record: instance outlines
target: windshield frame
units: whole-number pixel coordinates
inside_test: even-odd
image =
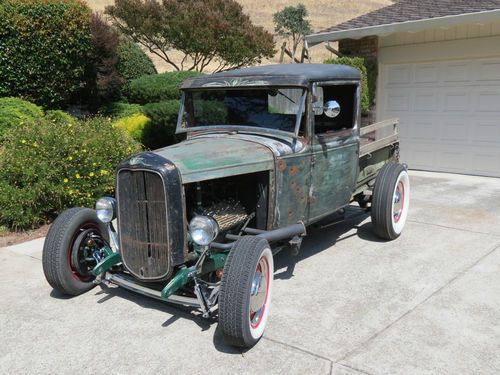
[[[186,92],[193,91],[214,91],[222,89],[226,90],[231,89],[237,90],[246,89],[250,90],[276,88],[277,90],[284,88],[284,86],[254,86],[250,87],[246,86],[240,87],[239,86],[229,87],[204,88],[186,89],[182,90],[182,95],[179,110],[176,128],[176,134],[188,133],[202,131],[212,131],[216,132],[225,131],[231,131],[251,133],[279,134],[290,137],[301,138],[299,134],[302,116],[298,115],[303,112],[305,117],[305,125],[307,128],[307,120],[306,99],[308,95],[308,88],[303,86],[295,86],[286,86],[286,88],[293,88],[302,89],[303,91],[300,99],[298,111],[297,110],[294,132],[264,127],[239,125],[214,125],[190,127],[182,128],[182,123],[184,111],[184,107]]]

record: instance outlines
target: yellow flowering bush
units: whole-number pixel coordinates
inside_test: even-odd
[[[113,123],[113,126],[121,129],[128,133],[132,137],[136,140],[142,143],[143,137],[143,132],[146,126],[151,122],[150,118],[141,113],[136,113],[127,117],[121,118],[117,120]]]
[[[76,206],[94,207],[95,199],[101,196],[113,194],[115,183],[115,169],[119,162],[132,155],[141,152],[142,148],[140,144],[119,128],[113,126],[109,119],[98,117],[84,121],[72,119],[65,124],[60,119],[56,122],[45,119],[26,123],[7,130],[3,138],[3,150],[0,154],[0,224],[14,229],[25,229],[35,227],[41,223],[49,221],[66,208]]]

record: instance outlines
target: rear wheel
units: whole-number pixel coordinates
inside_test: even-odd
[[[371,215],[374,231],[381,239],[392,240],[399,237],[404,227],[407,217],[410,200],[410,183],[408,174],[406,170],[402,165],[394,163],[389,163],[384,166],[379,173],[376,179],[372,200]]]
[[[90,272],[102,257],[101,249],[107,238],[105,225],[99,221],[94,210],[86,208],[71,208],[60,214],[51,226],[46,238],[43,250],[42,261],[45,278],[53,288],[64,294],[71,295],[79,295],[91,289],[95,286],[93,282],[95,278]]]
[[[263,335],[269,314],[274,269],[272,252],[267,241],[258,237],[246,236],[237,241],[230,252],[224,267],[219,298],[219,326],[227,343],[231,345],[242,347],[252,347]]]

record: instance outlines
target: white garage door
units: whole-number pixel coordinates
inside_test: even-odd
[[[418,169],[500,177],[500,57],[499,59],[459,60],[409,64],[392,64],[382,66],[380,80],[382,99],[378,104],[381,118],[399,117],[400,121],[401,143],[401,160],[408,163],[410,168]]]

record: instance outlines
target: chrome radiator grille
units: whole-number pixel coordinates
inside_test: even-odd
[[[125,267],[137,278],[145,280],[156,280],[169,277],[171,272],[170,255],[168,236],[167,207],[164,184],[160,175],[154,172],[141,170],[122,170],[118,173],[117,182],[118,221],[120,240],[120,250]]]

